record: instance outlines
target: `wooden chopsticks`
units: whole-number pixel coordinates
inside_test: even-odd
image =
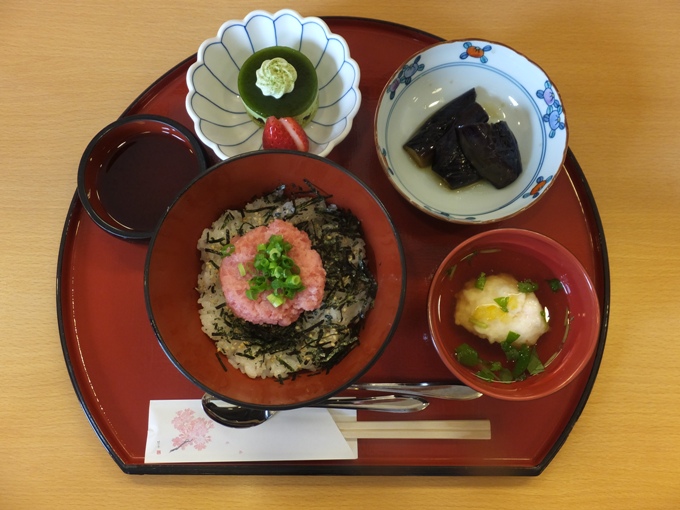
[[[491,439],[490,420],[410,420],[388,421],[358,421],[341,414],[331,413],[345,439],[453,439],[486,440]]]

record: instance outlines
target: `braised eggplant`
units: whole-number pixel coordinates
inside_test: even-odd
[[[521,159],[516,138],[505,121],[489,124],[488,113],[476,101],[477,94],[475,88],[471,88],[439,109],[419,127],[403,147],[415,163],[422,168],[431,167],[433,171],[443,178],[452,189],[460,188],[486,178],[497,189],[503,188],[515,181],[522,171]]]
[[[434,156],[432,166],[432,170],[442,177],[452,189],[457,189],[478,181],[482,178],[472,165],[460,146],[458,140],[457,129],[451,127],[435,144]]]
[[[501,121],[493,124],[485,123],[480,123],[464,125],[456,128],[458,141],[464,154],[480,175],[498,189],[506,187],[518,178],[522,170],[521,158],[516,138],[505,121]]]
[[[449,102],[437,111],[420,127],[415,132],[403,147],[419,167],[425,168],[432,165],[436,142],[451,128],[466,124],[481,123],[489,121],[486,111],[476,102],[476,89],[472,88]]]

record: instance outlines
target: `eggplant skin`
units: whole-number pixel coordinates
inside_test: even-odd
[[[502,189],[516,180],[522,172],[521,158],[516,138],[505,121],[501,121],[493,124],[485,123],[471,124],[457,127],[458,142],[463,152],[480,176],[487,180],[498,189]]]
[[[431,167],[433,171],[443,178],[452,189],[458,189],[483,179],[487,180],[499,190],[516,181],[522,170],[521,158],[516,138],[505,121],[490,124],[488,115],[484,108],[476,102],[477,93],[475,88],[471,88],[446,104],[429,117],[413,134],[403,146],[413,161],[421,168]]]
[[[460,146],[456,129],[451,127],[435,144],[434,156],[432,166],[432,170],[445,180],[449,187],[453,189],[461,188],[479,181],[482,178],[472,165]]]
[[[476,101],[477,94],[475,88],[471,88],[446,104],[429,117],[413,134],[403,147],[419,167],[423,168],[431,166],[434,156],[435,144],[451,127],[455,127],[465,124],[488,122],[488,116],[486,112]]]

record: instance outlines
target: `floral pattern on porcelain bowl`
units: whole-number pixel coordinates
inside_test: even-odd
[[[542,69],[530,60],[504,45],[491,41],[462,40],[438,43],[412,56],[399,67],[387,83],[380,98],[375,118],[375,139],[379,158],[388,178],[400,194],[414,206],[432,216],[455,223],[482,224],[500,221],[520,213],[536,202],[550,188],[561,169],[567,152],[567,127],[562,101],[554,85]],[[517,139],[523,168],[519,178],[506,188],[498,190],[485,180],[453,191],[432,169],[419,168],[403,149],[403,145],[423,122],[446,103],[473,87],[477,90],[477,102],[489,113],[489,122],[506,121]]]
[[[305,54],[315,66],[319,83],[319,110],[305,129],[310,142],[310,152],[324,157],[348,135],[361,103],[361,94],[359,89],[360,71],[358,64],[351,58],[348,45],[342,37],[332,33],[321,19],[313,17],[302,18],[296,11],[285,9],[272,14],[259,10],[251,12],[242,20],[227,21],[220,27],[217,36],[204,41],[199,48],[196,61],[188,70],[186,78],[189,91],[186,98],[186,109],[193,121],[196,133],[202,142],[212,149],[219,158],[224,160],[242,153],[262,149],[262,129],[250,119],[238,93],[238,73],[245,60],[258,50],[275,45],[291,47]]]

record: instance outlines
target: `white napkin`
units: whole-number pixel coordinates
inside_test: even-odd
[[[268,421],[255,427],[241,429],[225,427],[213,421],[204,413],[200,400],[155,400],[150,402],[147,439],[144,463],[240,462],[255,461],[286,461],[356,459],[358,455],[356,440],[346,440],[327,409],[305,408],[279,412]],[[356,420],[356,411],[347,411],[342,414],[343,418]]]

